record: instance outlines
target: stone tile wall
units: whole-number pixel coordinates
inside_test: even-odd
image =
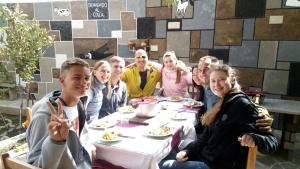
[[[20,6],[29,17],[37,19],[42,26],[50,30],[50,34],[56,36],[54,45],[46,49],[40,60],[40,74],[34,75],[38,85],[37,94],[38,98],[51,90],[59,88],[57,79],[59,71],[59,66],[63,60],[73,57],[84,57],[88,53],[94,53],[93,58],[104,58],[116,55],[123,57],[133,57],[133,50],[128,48],[128,41],[134,41],[138,47],[141,42],[145,41],[151,59],[160,60],[165,50],[174,50],[179,58],[189,65],[195,65],[201,57],[210,54],[237,68],[240,72],[240,82],[244,88],[253,87],[258,87],[268,92],[274,97],[287,96],[299,96],[300,85],[294,81],[299,77],[300,47],[300,9],[295,7],[285,7],[285,0],[227,0],[195,0],[193,5],[189,4],[184,15],[177,13],[177,6],[167,7],[162,0],[80,0],[76,1],[66,0],[55,2],[50,2],[20,4]],[[6,22],[0,19],[0,26],[5,26]],[[88,60],[93,65],[96,60]]]

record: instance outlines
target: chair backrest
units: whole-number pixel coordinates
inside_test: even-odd
[[[24,110],[26,117],[26,121],[22,123],[22,126],[25,128],[27,128],[29,125],[32,119],[32,109],[30,107],[26,107]]]
[[[246,169],[255,169],[256,163],[257,147],[249,147],[247,160],[247,164]]]
[[[188,85],[188,91],[191,97],[191,98],[195,98],[196,95],[199,95],[199,91],[196,89],[198,88],[196,88],[192,85]]]
[[[40,168],[33,166],[23,161],[15,159],[10,157],[8,153],[5,153],[1,155],[2,162],[3,168],[4,169],[40,169]]]

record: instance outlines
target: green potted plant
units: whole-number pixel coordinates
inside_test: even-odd
[[[30,82],[33,78],[33,74],[38,68],[38,63],[41,52],[42,47],[50,45],[53,41],[53,37],[49,36],[47,30],[40,27],[38,22],[35,20],[28,19],[27,15],[22,12],[17,5],[11,9],[6,6],[0,6],[0,17],[2,20],[6,20],[7,24],[6,26],[1,28],[5,33],[5,39],[1,39],[4,44],[0,49],[0,62],[2,62],[2,67],[4,74],[12,71],[13,69],[18,76],[18,82],[14,81],[22,97],[21,79],[25,82]],[[23,99],[21,99],[20,114],[23,108]]]
[[[26,15],[17,7],[14,9],[10,9],[4,5],[0,10],[0,17],[4,18],[7,22],[7,26],[3,28],[6,34],[6,38],[5,47],[0,48],[0,60],[9,60],[11,64],[15,67],[16,72],[23,81],[27,82],[32,79],[33,73],[37,70],[38,60],[41,53],[41,48],[47,46],[53,42],[53,38],[50,36],[48,36],[48,32],[45,28],[40,28],[39,23],[35,20],[29,20]]]
[[[177,1],[178,0],[163,0],[162,3],[163,1],[163,5],[168,5],[166,6],[170,7],[174,5],[176,5]]]

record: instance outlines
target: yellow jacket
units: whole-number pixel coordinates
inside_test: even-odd
[[[156,69],[152,68],[148,68],[147,73],[147,81],[145,86],[143,90],[140,88],[141,80],[138,68],[135,66],[133,66],[133,67],[125,69],[121,77],[121,81],[122,79],[126,84],[128,97],[131,98],[136,98],[148,96],[152,96],[154,93],[157,82],[160,80],[160,72]]]

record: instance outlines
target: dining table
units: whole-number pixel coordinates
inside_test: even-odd
[[[280,140],[279,150],[278,152],[286,159],[293,161],[298,160],[297,155],[299,151],[300,139],[296,136],[299,135],[300,127],[300,101],[292,100],[288,100],[269,98],[265,98],[262,103],[261,105],[268,109],[268,110],[274,118],[273,129],[276,129],[282,132],[280,134],[278,137]]]
[[[193,141],[196,140],[196,134],[194,126],[197,122],[196,115],[198,109],[194,107],[189,107],[184,104],[191,101],[191,99],[182,99],[174,101],[164,97],[159,97],[157,103],[153,116],[147,118],[143,117],[145,123],[131,123],[130,119],[135,118],[138,108],[130,112],[121,112],[121,111],[113,113],[101,120],[111,121],[111,124],[104,127],[97,127],[90,125],[88,129],[89,137],[90,142],[94,144],[96,148],[96,158],[104,160],[114,165],[120,166],[131,169],[159,169],[159,162],[169,154],[172,149],[176,148],[180,150]],[[103,139],[103,134],[113,132],[118,133],[116,139],[108,140]],[[151,132],[163,127],[167,127],[171,131],[165,134],[156,134]]]

